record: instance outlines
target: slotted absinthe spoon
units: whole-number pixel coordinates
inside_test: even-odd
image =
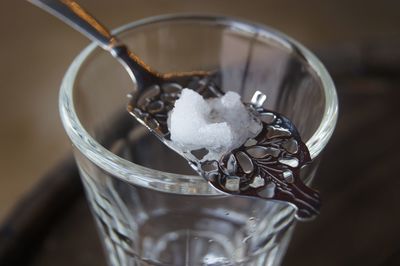
[[[128,110],[140,123],[144,125],[160,139],[164,144],[185,158],[196,171],[201,175],[214,187],[222,192],[234,195],[255,197],[263,199],[283,201],[290,204],[296,208],[296,217],[300,220],[306,220],[314,217],[319,213],[320,201],[318,193],[305,185],[300,178],[300,169],[311,160],[307,147],[302,141],[294,125],[286,118],[278,113],[266,110],[262,106],[266,98],[262,93],[256,92],[247,107],[252,116],[262,125],[260,132],[253,138],[248,139],[243,145],[229,152],[222,154],[218,160],[208,160],[203,156],[196,155],[195,151],[186,150],[171,141],[167,123],[168,119],[168,114],[172,109],[183,88],[188,88],[196,91],[205,98],[221,97],[224,93],[219,89],[218,78],[218,72],[197,71],[193,72],[167,73],[160,73],[153,70],[114,36],[100,23],[75,1],[71,0],[28,0],[28,1],[49,12],[79,31],[110,53],[121,63],[136,85],[136,89],[130,96]]]

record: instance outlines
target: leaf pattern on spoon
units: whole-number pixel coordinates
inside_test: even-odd
[[[313,218],[319,214],[320,202],[319,193],[305,185],[300,177],[300,169],[311,161],[310,155],[306,145],[302,141],[297,130],[291,121],[279,113],[267,110],[261,106],[266,96],[260,93],[254,95],[259,99],[247,105],[248,109],[262,125],[262,131],[255,137],[249,139],[240,147],[222,155],[219,160],[205,161],[195,156],[194,151],[188,152],[183,150],[170,140],[170,133],[168,129],[168,113],[173,109],[175,101],[179,98],[183,87],[193,89],[206,98],[221,97],[223,93],[216,84],[217,76],[181,76],[163,84],[150,86],[142,92],[130,95],[131,100],[128,106],[129,112],[156,134],[158,138],[175,151],[182,155],[198,173],[204,177],[217,189],[226,193],[235,195],[256,197],[269,200],[276,200],[289,203],[296,208],[296,217],[300,220],[305,220]]]
[[[262,122],[263,130],[254,138],[249,140],[242,146],[226,154],[218,161],[208,161],[200,163],[200,169],[213,186],[230,194],[248,196],[254,196],[266,199],[284,201],[294,205],[297,209],[296,215],[298,219],[303,220],[312,218],[319,214],[320,202],[320,197],[318,192],[313,190],[305,185],[300,178],[300,170],[305,164],[312,162],[307,147],[302,141],[294,125],[285,117],[275,112],[268,111],[262,108],[255,109],[253,106],[248,106]]]

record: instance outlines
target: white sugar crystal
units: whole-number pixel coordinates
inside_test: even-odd
[[[242,103],[239,95],[234,92],[227,92],[223,97],[204,100],[201,95],[194,91],[189,89],[183,89],[180,97],[175,103],[174,109],[170,112],[169,123],[169,129],[171,133],[171,140],[182,147],[186,150],[193,150],[205,148],[217,155],[229,151],[242,145],[247,139],[255,136],[261,129],[261,125],[251,116],[246,108]]]

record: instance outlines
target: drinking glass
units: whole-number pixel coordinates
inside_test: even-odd
[[[184,160],[167,148],[126,112],[128,100],[126,95],[136,87],[121,65],[106,52],[92,43],[78,55],[69,68],[62,83],[60,95],[60,111],[65,130],[71,140],[87,198],[98,228],[109,265],[279,265],[287,247],[296,221],[294,208],[287,203],[253,198],[227,195],[215,190],[201,177],[196,175]],[[193,15],[167,15],[140,20],[117,29],[114,33],[125,43],[145,62],[159,72],[168,72],[202,70],[210,71],[218,69],[221,74],[219,82],[223,91],[231,90],[240,93],[244,102],[249,102],[256,89],[268,96],[265,107],[286,115],[297,127],[310,151],[313,161],[301,170],[301,178],[309,185],[318,166],[318,158],[333,132],[337,116],[337,99],[335,88],[329,75],[317,58],[299,43],[273,29],[260,25],[224,17]]]

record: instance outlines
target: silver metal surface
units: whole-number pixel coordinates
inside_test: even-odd
[[[261,108],[266,100],[267,98],[267,96],[261,92],[260,91],[256,91],[252,97],[250,102],[251,102],[252,105],[257,108]]]
[[[139,90],[145,86],[157,83],[161,77],[161,75],[153,70],[143,62],[132,52],[114,36],[110,33],[111,32],[74,0],[28,0],[28,1],[53,15],[74,28],[99,45],[100,47],[109,52],[122,64],[130,76],[132,80],[136,83]]]
[[[109,31],[84,9],[74,1],[70,0],[27,0],[32,3],[52,14],[71,26],[85,35],[104,49],[110,51],[118,42],[117,40]]]

